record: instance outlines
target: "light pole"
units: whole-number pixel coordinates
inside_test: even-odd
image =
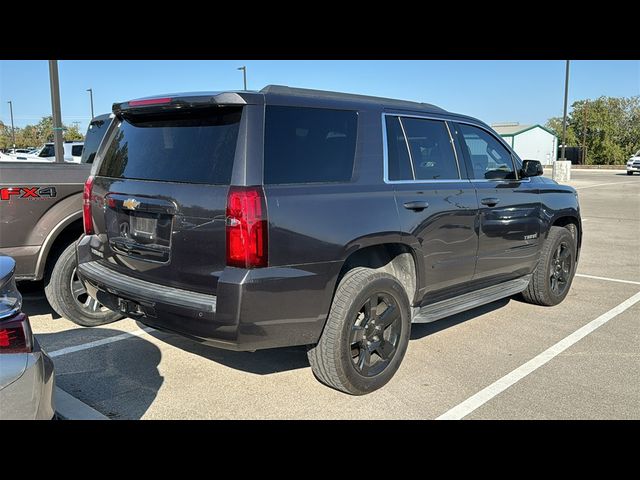
[[[569,70],[570,60],[567,60],[566,63],[565,86],[564,101],[563,124],[562,131],[562,142],[563,140],[561,155],[561,160],[566,160],[565,154],[566,144],[566,135],[567,113],[568,92],[569,74]]]
[[[242,67],[238,67],[237,70],[242,70],[243,72],[243,76],[244,88],[245,92],[247,89],[247,85],[246,70],[246,66],[240,66]]]
[[[93,93],[92,88],[90,88],[85,91],[88,91],[90,95],[91,114],[91,119],[95,118],[94,117],[94,112],[93,97]]]
[[[13,101],[8,101],[7,103],[9,104],[10,108],[11,127],[12,129],[12,140],[13,146],[14,152],[16,147],[15,138],[15,132],[13,115],[12,102]]]
[[[61,118],[60,96],[59,89],[58,67],[57,60],[49,60],[50,85],[51,91],[52,110],[54,138],[55,160],[56,163],[64,163],[63,138],[63,130]]]

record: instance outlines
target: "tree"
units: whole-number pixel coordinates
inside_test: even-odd
[[[12,148],[12,142],[11,127],[7,126],[0,120],[0,149],[5,149]]]
[[[67,141],[83,141],[84,137],[83,136],[76,125],[71,126],[73,127],[67,127],[65,131],[64,132],[64,140]]]
[[[20,147],[26,148],[29,147],[38,147],[43,142],[40,138],[36,129],[34,125],[27,125],[27,126],[19,130],[16,135],[16,144]]]
[[[54,142],[54,136],[53,121],[51,116],[45,116],[36,125],[28,125],[22,128],[16,128],[16,146],[20,148],[33,147],[37,147],[44,143],[50,142]],[[63,136],[65,141],[81,141],[85,138],[80,132],[77,126],[74,125],[70,127],[63,125]],[[11,137],[10,128],[4,127],[3,131],[0,135],[0,147],[1,149],[6,141],[6,135],[11,145]],[[4,130],[9,130],[7,135]]]
[[[579,100],[572,104],[567,123],[567,146],[581,146],[584,140],[586,147],[586,159],[588,164],[624,164],[627,158],[640,148],[640,96],[630,97],[609,97],[603,96],[593,100]],[[562,120],[555,116],[547,121],[547,126],[553,130],[560,136]]]
[[[41,143],[49,142],[53,142],[54,138],[53,121],[52,116],[46,116],[41,119],[39,123],[34,126],[37,136],[41,139]]]
[[[562,125],[563,121],[562,117],[552,117],[546,122],[545,126],[550,129],[555,133],[559,140],[559,145],[561,145],[563,140],[562,135]],[[567,145],[576,145],[576,136],[571,125],[567,122],[566,134],[567,136]]]

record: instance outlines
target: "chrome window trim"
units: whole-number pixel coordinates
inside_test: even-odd
[[[420,184],[443,183],[451,183],[470,182],[472,179],[467,178],[463,179],[461,175],[461,170],[459,164],[459,160],[451,132],[448,125],[449,120],[445,118],[434,116],[427,116],[411,114],[383,112],[381,117],[383,148],[383,180],[385,184]],[[401,118],[412,118],[432,120],[443,122],[449,134],[450,141],[459,175],[459,179],[425,180],[416,180],[413,162],[407,136]],[[386,116],[398,117],[405,139],[405,143],[407,148],[414,180],[390,180],[388,166],[388,145],[386,127]]]
[[[520,182],[530,182],[531,178],[529,177],[525,177],[527,178],[507,179],[470,179],[471,182],[497,182],[501,183]]]

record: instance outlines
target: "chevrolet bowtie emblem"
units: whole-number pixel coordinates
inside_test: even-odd
[[[131,210],[135,210],[140,204],[140,202],[132,198],[129,198],[123,202],[123,207]]]

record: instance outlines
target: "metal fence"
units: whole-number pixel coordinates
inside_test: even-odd
[[[583,164],[583,151],[582,147],[566,147],[565,152],[566,159],[571,161],[572,164]],[[560,159],[561,157],[562,149],[558,147],[558,153],[557,158]]]

